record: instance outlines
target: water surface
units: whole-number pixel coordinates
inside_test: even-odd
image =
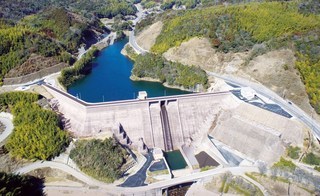
[[[73,95],[78,97],[87,102],[94,102],[111,101],[133,99],[137,97],[139,91],[147,91],[149,97],[155,97],[167,95],[172,95],[185,94],[189,92],[164,87],[161,83],[142,81],[131,81],[130,78],[133,62],[120,53],[125,44],[128,42],[128,39],[124,39],[114,43],[114,44],[102,50],[99,55],[94,61],[94,67],[91,73],[82,79],[79,80],[69,87],[68,92]]]
[[[165,152],[164,151],[164,155],[169,166],[171,170],[173,170],[184,169],[187,165],[187,164],[180,151],[181,150],[173,150],[175,151]]]

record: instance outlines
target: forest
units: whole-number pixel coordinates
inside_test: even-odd
[[[179,8],[180,7],[184,6],[186,9],[201,8],[205,7],[221,5],[226,4],[224,5],[233,4],[237,4],[255,2],[261,2],[280,1],[288,1],[286,0],[140,0],[142,5],[146,8],[150,8],[155,7],[158,3],[162,6],[159,7],[164,10],[171,9],[175,6]]]
[[[121,167],[126,161],[128,154],[126,150],[113,138],[107,138],[104,140],[95,139],[89,140],[78,140],[75,144],[75,148],[71,150],[70,154],[70,158],[77,164],[82,171],[93,177],[97,179],[108,183],[112,183],[122,175]]]
[[[79,79],[83,77],[87,74],[92,70],[92,59],[96,57],[98,55],[99,51],[96,47],[92,47],[88,52],[84,54],[82,58],[74,63],[75,64],[71,67],[64,68],[61,72],[60,76],[58,79],[61,84],[66,88],[67,88],[74,82]]]
[[[25,195],[40,196],[45,195],[42,188],[43,188],[44,184],[44,180],[32,176],[26,175],[9,174],[2,172],[0,172],[0,195]]]
[[[263,43],[270,50],[288,46],[291,45],[295,46],[297,59],[296,66],[300,73],[310,99],[310,103],[315,109],[317,113],[320,113],[320,52],[319,45],[320,27],[319,2],[314,0],[310,0],[302,3],[296,1],[284,2],[276,2],[254,3],[224,6],[218,6],[202,9],[182,11],[163,15],[164,26],[161,33],[157,38],[155,45],[150,49],[157,54],[161,54],[167,51],[170,47],[178,46],[183,42],[195,37],[205,37],[211,40],[212,47],[224,53],[233,52],[243,52],[252,50],[254,46]],[[258,55],[269,50],[262,49],[262,51],[253,51],[254,55]]]
[[[48,160],[62,152],[69,143],[69,134],[61,129],[61,125],[59,117],[55,112],[41,108],[36,102],[40,98],[38,94],[23,92],[12,92],[0,94],[0,102],[1,110],[10,110],[14,117],[13,123],[14,125],[14,130],[5,144],[6,149],[7,149],[12,157],[33,160]]]
[[[197,90],[198,85],[205,89],[208,87],[208,79],[206,73],[201,68],[194,66],[186,66],[179,63],[171,62],[164,59],[161,55],[157,55],[148,53],[149,54],[140,55],[135,58],[135,62],[134,66],[132,70],[132,75],[141,78],[148,77],[156,79],[159,79],[161,83],[167,83],[168,85],[172,85],[180,87],[184,87],[185,89],[193,91]]]
[[[4,18],[11,21],[17,21],[25,17],[25,16],[38,13],[39,11],[47,9],[49,7],[54,7],[65,8],[74,13],[79,14],[89,19],[95,16],[104,17],[111,17],[115,16],[119,14],[126,15],[132,15],[136,13],[136,9],[134,5],[133,6],[134,0],[95,0],[94,3],[89,0],[39,0],[26,0],[22,1],[18,0],[12,0],[8,1],[2,0],[0,8],[0,18]]]
[[[107,31],[103,25],[98,19],[100,17],[113,17],[117,15],[134,15],[137,10],[132,1],[120,0],[98,0],[93,3],[88,0],[82,0],[78,1],[72,0],[61,0],[53,1],[41,0],[37,1],[31,0],[20,1],[16,0],[1,1],[0,12],[0,85],[2,85],[2,80],[11,69],[22,64],[29,58],[31,54],[38,54],[47,57],[54,57],[61,62],[72,64],[74,61],[70,53],[75,53],[82,44],[89,46],[93,43],[99,40],[98,34],[102,34]]]
[[[182,12],[177,12],[176,16],[169,16],[164,19],[164,26],[161,33],[157,38],[155,45],[152,47],[152,51],[158,53],[163,53],[172,47],[177,46],[193,37],[206,37],[210,38],[214,47],[221,51],[227,52],[230,51],[245,51],[251,49],[254,44],[264,42],[276,37],[287,36],[310,31],[320,26],[320,16],[311,14],[309,15],[299,14],[297,3],[288,2],[286,3],[274,2],[268,3],[255,3],[225,6],[217,6],[204,9],[194,10],[189,10]]]
[[[97,19],[89,20],[74,15],[62,8],[48,8],[45,12],[41,12],[37,14],[28,16],[24,18],[16,25],[0,19],[0,37],[1,41],[0,48],[0,83],[7,73],[13,68],[20,65],[28,59],[31,54],[38,54],[44,57],[55,57],[58,61],[72,64],[74,61],[70,53],[76,52],[80,44],[85,43],[88,38],[89,31],[94,30],[103,33],[105,30]]]

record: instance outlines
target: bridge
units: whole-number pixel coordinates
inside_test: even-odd
[[[196,93],[183,95],[149,98],[145,100],[133,100],[117,101],[97,103],[89,103],[79,99],[50,85],[44,84],[44,86],[56,99],[55,105],[64,116],[68,125],[67,129],[73,132],[76,137],[83,137],[92,136],[112,131],[121,132],[120,129],[126,133],[128,142],[138,145],[142,138],[145,144],[149,147],[158,147],[164,150],[170,150],[177,149],[188,140],[193,140],[202,135],[202,131],[204,124],[208,124],[208,119],[214,120],[214,115],[222,109],[229,109],[234,108],[235,98],[230,91],[215,93]]]

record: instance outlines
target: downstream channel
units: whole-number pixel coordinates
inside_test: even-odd
[[[73,95],[80,98],[85,101],[90,102],[97,102],[110,101],[134,99],[137,97],[139,91],[147,91],[149,97],[156,97],[168,95],[173,95],[186,94],[190,92],[164,87],[161,83],[142,81],[134,81],[130,80],[131,71],[133,67],[133,62],[123,55],[121,54],[121,50],[128,41],[128,39],[124,39],[114,43],[114,44],[102,50],[97,58],[93,62],[93,69],[91,73],[82,79],[77,81],[73,85],[69,87],[68,92]]]

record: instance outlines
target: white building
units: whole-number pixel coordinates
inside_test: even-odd
[[[145,91],[139,91],[138,95],[138,99],[141,100],[145,100],[147,97],[147,92]]]
[[[163,153],[161,149],[159,148],[154,148],[153,151],[153,156],[155,160],[159,160],[163,158]]]
[[[255,89],[254,91],[252,88],[248,87],[242,87],[241,90],[241,95],[248,100],[249,100],[253,99],[256,95]]]

